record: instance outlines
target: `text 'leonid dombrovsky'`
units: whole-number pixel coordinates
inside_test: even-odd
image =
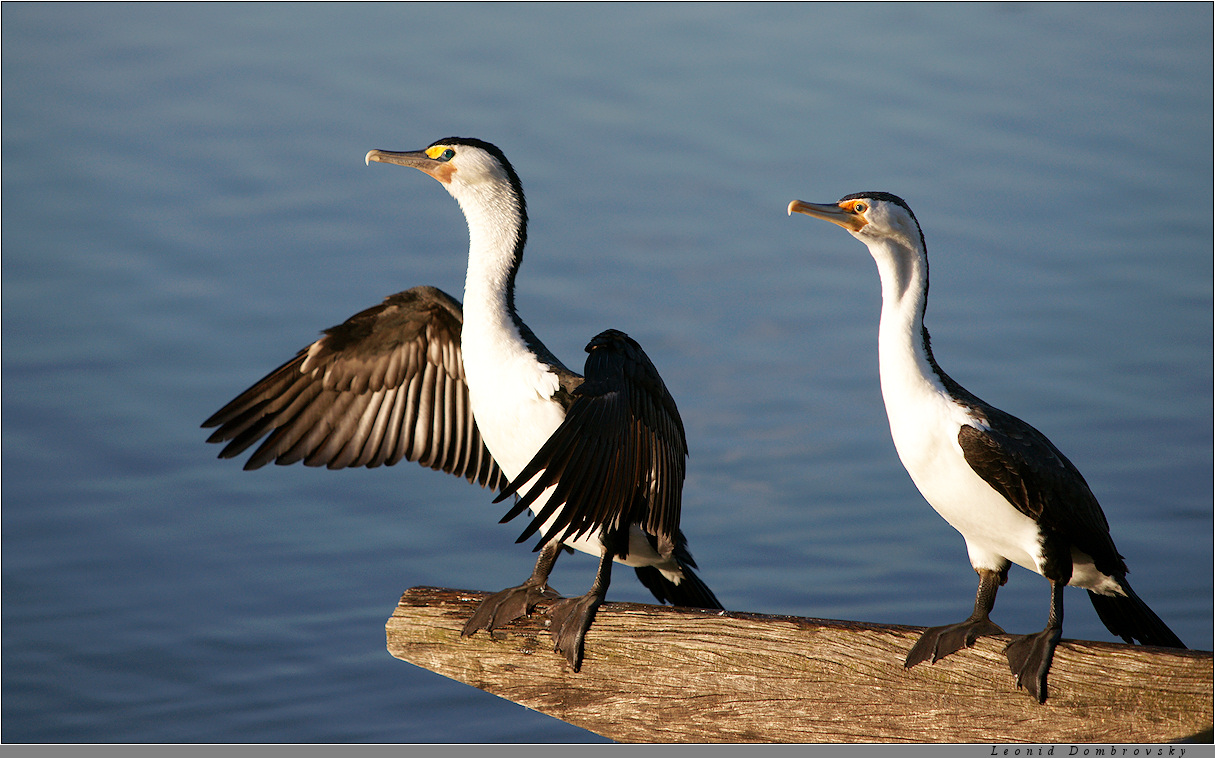
[[[1067,746],[1066,752],[1055,753],[1057,746],[1036,746],[1006,747],[993,745],[990,755],[995,756],[1085,756],[1096,758],[1163,756],[1172,756],[1180,758],[1186,755],[1186,747],[1152,745],[1142,746],[1123,745],[1117,746],[1096,746],[1074,745]]]

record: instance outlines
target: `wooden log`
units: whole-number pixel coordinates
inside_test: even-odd
[[[937,662],[904,669],[903,659],[923,628],[623,603],[604,603],[587,636],[584,664],[578,674],[553,649],[542,608],[491,636],[483,631],[463,640],[459,631],[485,593],[417,586],[405,592],[386,626],[388,649],[393,656],[621,742],[825,742],[1110,743],[1169,742],[1191,739],[1212,727],[1214,670],[1212,652],[1151,648],[1103,642],[1063,640],[1056,649],[1045,705],[1017,688],[1002,651],[1009,636],[981,638],[974,647]]]

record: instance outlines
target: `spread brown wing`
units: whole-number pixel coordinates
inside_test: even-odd
[[[506,481],[486,447],[474,421],[464,377],[460,344],[462,313],[460,302],[435,287],[417,287],[394,295],[326,331],[321,338],[232,400],[201,425],[205,428],[218,427],[207,442],[227,442],[219,457],[234,458],[265,437],[246,463],[244,469],[256,469],[271,461],[282,466],[300,461],[307,465],[333,468],[392,465],[405,458],[498,490]]]

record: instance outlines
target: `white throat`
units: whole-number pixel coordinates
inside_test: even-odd
[[[904,394],[915,389],[926,390],[930,387],[938,392],[943,390],[925,352],[923,338],[924,299],[928,283],[927,261],[924,255],[888,239],[867,241],[863,237],[878,268],[882,290],[882,306],[879,330],[879,368],[883,392],[889,412],[892,400],[909,400]]]
[[[517,475],[565,417],[563,409],[551,399],[560,385],[557,377],[546,364],[538,360],[520,332],[513,309],[513,277],[519,262],[518,240],[524,232],[520,202],[506,182],[487,181],[470,184],[453,182],[448,188],[462,208],[469,227],[469,254],[463,306],[462,355],[473,413],[488,449],[509,478]]]
[[[511,322],[510,306],[508,300],[513,273],[518,264],[516,247],[519,236],[522,232],[522,216],[517,198],[502,186],[485,182],[477,185],[449,186],[449,190],[459,203],[467,221],[469,232],[469,253],[464,305],[466,325],[471,311],[476,329],[485,318],[498,327]]]

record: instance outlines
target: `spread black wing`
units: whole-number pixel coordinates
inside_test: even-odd
[[[1078,549],[1091,556],[1099,570],[1109,575],[1125,575],[1126,566],[1114,545],[1104,513],[1080,472],[1041,432],[1017,418],[987,405],[982,409],[989,422],[989,429],[985,430],[970,426],[962,426],[957,439],[968,463],[975,472],[1009,501],[1017,510],[1038,522],[1044,530],[1062,536]]]
[[[265,437],[246,463],[245,469],[256,469],[271,461],[282,466],[300,461],[307,465],[333,468],[388,465],[407,459],[498,490],[506,481],[483,442],[474,421],[464,377],[460,343],[462,312],[460,302],[435,287],[418,287],[387,297],[383,303],[354,315],[344,323],[326,330],[321,338],[238,396],[202,424],[203,428],[219,427],[206,441],[226,444],[219,457],[234,458]]]
[[[501,521],[506,522],[526,510],[546,488],[556,485],[553,493],[518,539],[524,541],[556,515],[543,541],[572,539],[598,528],[614,535],[608,541],[622,558],[627,550],[627,529],[634,522],[656,538],[656,547],[663,556],[671,554],[678,529],[687,451],[684,429],[674,401],[648,357],[635,341],[617,330],[607,330],[588,343],[584,382],[576,388],[564,421],[524,469],[497,497],[499,502],[527,485],[528,489]]]

